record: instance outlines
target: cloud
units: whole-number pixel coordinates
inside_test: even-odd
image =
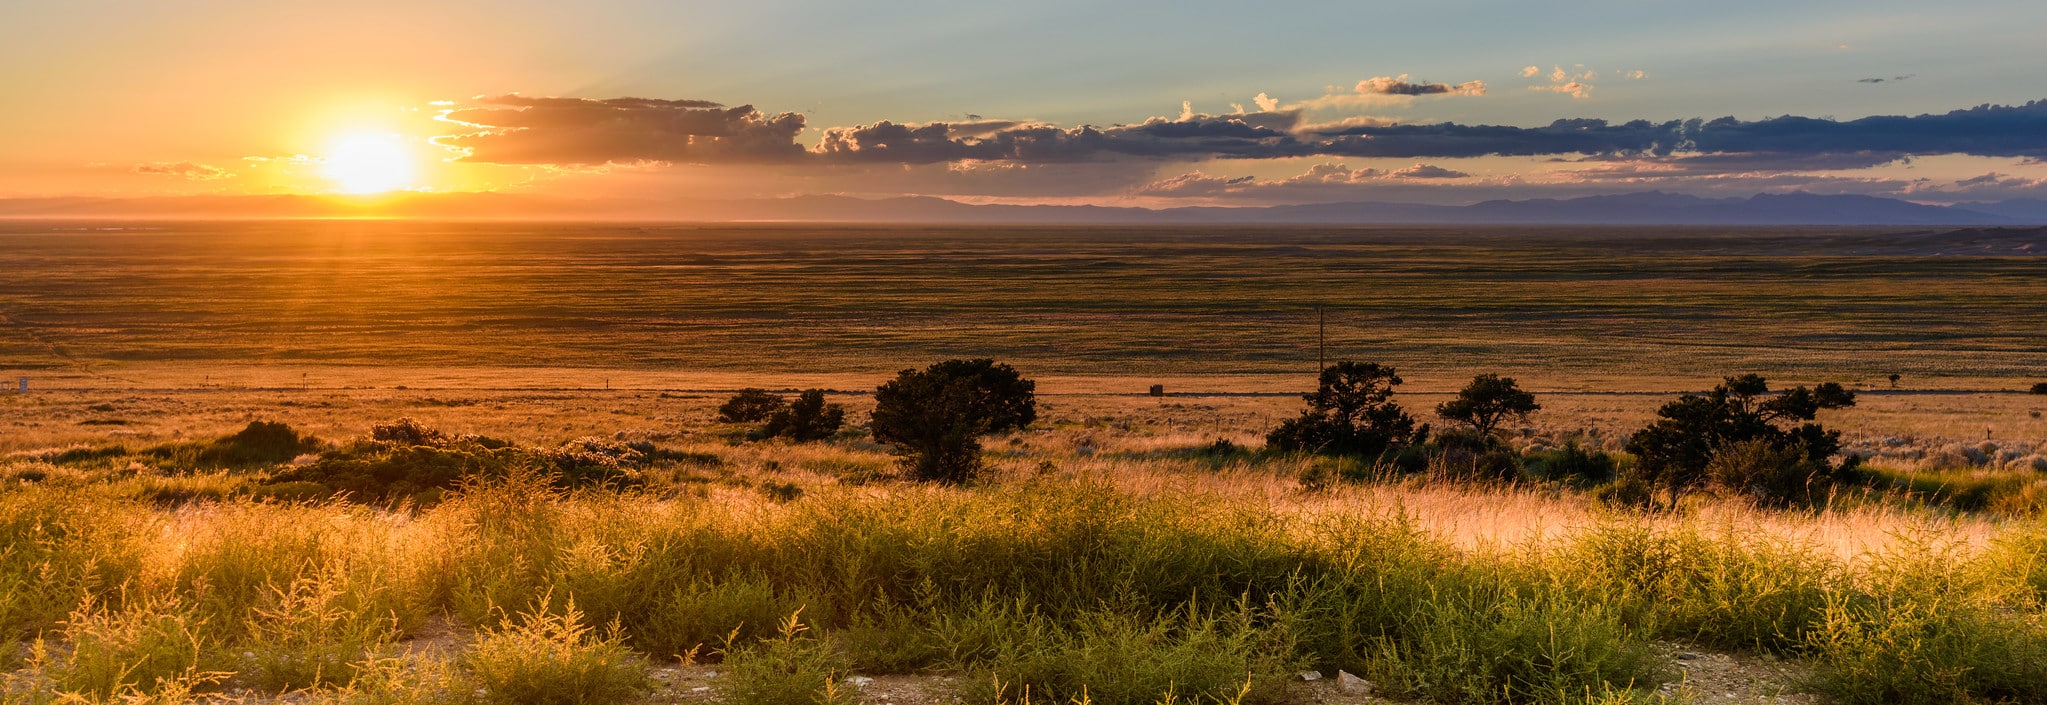
[[[1801,153],[1755,152],[1674,156],[1592,157],[1580,162],[1602,165],[1594,169],[1577,172],[1595,178],[1605,175],[1615,178],[1634,178],[1644,176],[1694,176],[1740,174],[1755,175],[1797,172],[1846,171],[1871,168],[1909,160],[1909,155],[1896,152],[1863,151],[1840,153]]]
[[[786,112],[769,116],[749,106],[729,107],[703,100],[538,98],[506,95],[473,99],[466,106],[445,110],[440,119],[479,131],[437,138],[436,143],[462,152],[465,160],[494,163],[583,165],[644,162],[711,163],[793,161],[807,156],[795,139],[805,126],[802,115]]]
[[[1879,84],[1889,82],[1896,82],[1908,80],[1915,77],[1911,73],[1904,75],[1894,76],[1889,78],[1877,77],[1859,79],[1855,82],[1865,84]]]
[[[1529,91],[1562,93],[1577,99],[1588,99],[1594,86],[1592,81],[1598,78],[1597,71],[1585,69],[1584,65],[1580,64],[1568,70],[1559,65],[1554,67],[1547,76],[1550,85],[1541,85],[1529,86]],[[1534,78],[1541,72],[1538,66],[1528,66],[1523,69],[1522,74],[1523,78]],[[1640,71],[1622,72],[1622,76],[1634,79],[1640,79],[1646,76],[1645,72]]]
[[[172,176],[197,181],[211,181],[231,178],[235,175],[223,168],[192,162],[154,162],[135,164],[130,171],[137,174]]]
[[[1577,99],[1589,98],[1593,85],[1576,81],[1547,86],[1532,86],[1528,88],[1533,91],[1546,91],[1566,94]]]
[[[1644,155],[1765,153],[1792,155],[1860,153],[1929,155],[1950,154],[2003,157],[2047,157],[2047,101],[2036,101],[2018,106],[1983,106],[1946,113],[1914,116],[1875,116],[1846,121],[1791,116],[1745,121],[1730,117],[1652,123],[1643,119],[1618,124],[1596,119],[1562,119],[1542,127],[1471,126],[1452,123],[1358,126],[1316,132],[1316,140],[1298,149],[1331,156],[1415,158],[1430,157],[1589,155]]]
[[[1955,154],[2028,158],[2047,157],[2047,100],[2015,106],[1981,106],[1942,114],[1867,117],[1848,121],[1791,116],[1752,120],[1733,118],[1614,122],[1598,119],[1562,119],[1538,127],[1395,122],[1379,118],[1355,118],[1329,123],[1308,123],[1301,104],[1282,106],[1267,95],[1257,101],[1260,111],[1217,116],[1195,113],[1189,105],[1177,118],[1159,117],[1128,125],[1064,127],[1031,121],[982,119],[960,122],[902,123],[887,121],[824,130],[819,145],[810,149],[796,142],[805,120],[792,112],[770,116],[749,106],[723,109],[705,101],[603,100],[502,96],[451,109],[443,119],[474,129],[436,142],[465,150],[470,161],[524,164],[590,165],[648,163],[928,164],[966,162],[1065,163],[1129,159],[1176,160],[1337,157],[1342,158],[1433,159],[1491,156],[1574,156],[1691,159],[1664,167],[1774,170],[1859,168],[1917,155]],[[1377,90],[1417,90],[1383,82]]]
[[[1406,74],[1396,77],[1377,77],[1360,81],[1355,87],[1355,92],[1359,94],[1395,95],[1406,96],[1448,95],[1481,96],[1485,95],[1486,88],[1483,81],[1471,81],[1454,85],[1446,84],[1409,82]]]
[[[1392,172],[1390,176],[1395,178],[1416,179],[1458,179],[1470,177],[1470,174],[1427,164],[1416,164],[1411,167]]]

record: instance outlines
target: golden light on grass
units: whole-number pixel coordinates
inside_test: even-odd
[[[332,142],[323,156],[322,176],[334,183],[338,191],[349,194],[375,194],[416,187],[418,178],[418,159],[401,136],[394,134],[358,133],[344,136]]]

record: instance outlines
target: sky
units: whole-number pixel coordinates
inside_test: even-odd
[[[568,199],[741,199],[830,193],[857,197],[934,196],[975,203],[1088,203],[1153,207],[1370,201],[1452,203],[1661,190],[1709,197],[1791,192],[1871,194],[1938,204],[2047,196],[2047,47],[2047,4],[2036,0],[1597,2],[1034,2],[1030,3],[584,0],[580,2],[21,0],[0,6],[0,198],[489,191]]]

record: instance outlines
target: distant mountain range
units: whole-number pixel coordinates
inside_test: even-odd
[[[159,219],[384,217],[472,219],[624,220],[695,222],[818,222],[1012,224],[1255,224],[1371,225],[1375,224],[1704,225],[2047,225],[2047,201],[2033,199],[1930,205],[1878,197],[1845,195],[1763,194],[1747,198],[1705,198],[1657,191],[1566,199],[1496,200],[1461,206],[1358,202],[1252,207],[1180,207],[1160,209],[1056,205],[974,205],[933,197],[863,199],[841,196],[811,196],[750,200],[582,200],[500,193],[407,194],[377,197],[277,196],[205,196],[137,198],[54,198],[0,199],[0,219]]]

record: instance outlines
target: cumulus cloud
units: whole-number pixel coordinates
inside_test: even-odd
[[[1585,68],[1581,63],[1569,69],[1556,64],[1547,75],[1548,85],[1535,85],[1527,87],[1531,91],[1560,93],[1579,99],[1589,98],[1594,87],[1593,82],[1599,75],[1597,71]],[[1535,78],[1542,73],[1538,66],[1527,66],[1521,72],[1522,78]],[[1645,72],[1637,70],[1621,72],[1622,77],[1640,79],[1646,76]]]
[[[232,178],[235,174],[219,167],[187,161],[181,162],[153,162],[137,164],[130,169],[132,173],[140,174],[169,176],[198,181],[211,181]]]
[[[1418,179],[1455,179],[1468,178],[1470,174],[1427,164],[1416,164],[1411,167],[1391,172],[1390,176],[1395,178]]]
[[[789,161],[805,157],[805,150],[794,141],[806,122],[801,115],[786,112],[770,116],[748,106],[730,107],[706,100],[669,100],[640,98],[588,99],[506,95],[473,99],[467,106],[448,109],[439,118],[478,131],[438,138],[435,143],[461,151],[466,159],[491,163],[579,165],[646,162],[712,163]]]

